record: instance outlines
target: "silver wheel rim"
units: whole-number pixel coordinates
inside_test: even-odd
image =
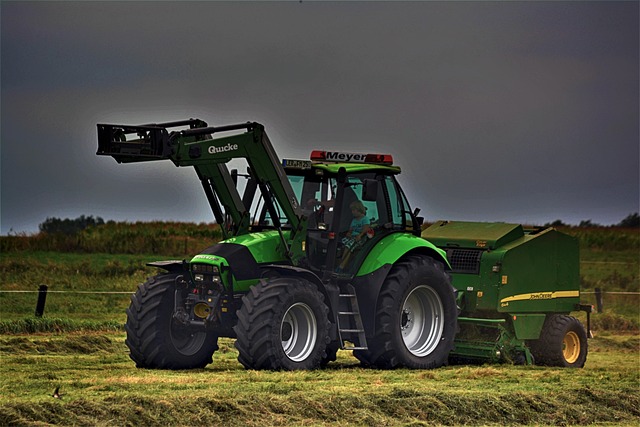
[[[287,357],[295,362],[303,361],[309,357],[315,346],[317,338],[317,324],[315,316],[311,308],[307,305],[303,303],[296,303],[288,309],[283,318],[280,329],[280,334],[282,347]]]
[[[444,311],[441,299],[435,291],[429,286],[419,286],[411,291],[403,303],[400,322],[400,327],[403,340],[406,347],[414,356],[423,357],[428,355],[435,350],[442,338],[444,326]]]

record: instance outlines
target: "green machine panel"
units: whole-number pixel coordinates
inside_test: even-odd
[[[524,313],[529,312],[573,312],[580,299],[579,286],[579,252],[577,239],[551,228],[534,233],[528,234],[521,244],[506,245],[502,268],[502,283],[499,294],[499,311]]]
[[[468,314],[478,311],[496,311],[504,313],[523,313],[572,312],[579,303],[579,255],[577,239],[551,228],[526,229],[519,224],[439,221],[423,231],[421,236],[445,251],[452,266],[453,284],[461,294],[461,304],[463,312]]]

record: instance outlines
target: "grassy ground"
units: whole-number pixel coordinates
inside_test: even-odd
[[[143,282],[147,276],[155,274],[155,269],[144,265],[148,262],[157,260],[159,256],[67,253],[49,252],[11,252],[0,255],[0,272],[2,276],[0,289],[0,308],[0,321],[8,321],[22,319],[27,315],[34,315],[38,295],[32,291],[37,291],[41,284],[47,284],[49,291],[45,307],[45,316],[52,318],[65,318],[98,322],[119,322],[123,324],[125,320],[125,310],[129,303],[130,293],[134,292],[137,284]]]
[[[638,355],[640,340],[638,335],[616,335],[600,336],[590,341],[591,351],[586,368],[577,370],[505,365],[454,366],[428,371],[393,370],[387,371],[360,368],[348,352],[340,351],[337,360],[324,370],[299,372],[245,371],[236,360],[237,354],[230,340],[221,340],[221,350],[214,355],[214,364],[198,371],[164,371],[135,369],[129,360],[122,333],[73,333],[56,335],[0,335],[0,396],[0,425],[242,425],[253,426],[276,425],[370,425],[385,426],[408,425],[597,425],[636,426],[640,421]],[[50,395],[59,386],[63,399],[55,399]]]
[[[204,247],[197,230],[182,238],[167,255],[86,253],[90,244],[99,247],[112,241],[120,242],[126,229],[115,228],[118,233],[99,241],[96,231],[78,240],[61,242],[82,249],[79,253],[42,250],[56,245],[42,236],[36,241],[22,235],[4,242],[0,254],[0,425],[222,425],[387,425],[591,425],[632,426],[640,425],[640,302],[636,293],[640,290],[640,256],[637,231],[576,230],[581,240],[581,270],[583,290],[591,292],[597,287],[604,290],[604,312],[592,315],[595,337],[589,341],[589,354],[585,368],[577,370],[505,365],[454,366],[428,371],[362,369],[348,351],[339,351],[338,360],[323,370],[304,372],[248,372],[237,362],[232,340],[222,340],[213,362],[206,369],[193,371],[138,370],[129,358],[122,328],[130,294],[146,277],[156,273],[144,263],[159,259],[188,258],[192,247]],[[33,317],[37,296],[35,291],[41,283],[49,286],[44,319]],[[583,293],[583,301],[595,304],[594,294]],[[57,386],[63,394],[62,400],[50,396]],[[163,239],[155,238],[156,247],[164,247]],[[136,246],[130,242],[126,250],[133,253]],[[202,233],[211,233],[205,226]]]
[[[0,253],[0,332],[3,322],[20,320],[35,313],[37,297],[36,291],[41,284],[47,284],[49,288],[45,311],[45,317],[112,323],[117,322],[123,324],[125,320],[125,310],[129,303],[130,293],[134,292],[137,284],[145,281],[147,277],[156,274],[156,269],[144,266],[146,262],[172,258],[155,255],[95,254],[17,251]],[[593,316],[595,329],[638,330],[640,323],[640,278],[640,256],[631,251],[607,251],[583,249],[581,253],[581,271],[584,303],[596,304],[594,289],[598,287],[604,290],[604,312]],[[618,292],[637,292],[632,294]]]

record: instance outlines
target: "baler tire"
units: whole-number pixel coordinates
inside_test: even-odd
[[[235,344],[239,352],[238,360],[246,369],[267,370],[309,370],[319,368],[327,357],[327,347],[330,342],[328,309],[321,292],[310,282],[296,277],[283,277],[260,282],[251,287],[249,292],[242,298],[243,305],[237,313],[238,321],[234,329],[237,338]]]
[[[552,314],[547,316],[541,332],[540,338],[536,340],[532,340],[528,342],[531,352],[535,359],[537,365],[541,365],[559,367],[582,368],[586,362],[588,350],[587,336],[585,328],[579,320],[572,316]]]
[[[125,342],[130,351],[130,357],[136,364],[137,368],[160,369],[196,369],[203,368],[212,361],[212,355],[218,349],[216,333],[210,330],[190,329],[186,328],[173,319],[175,280],[179,274],[169,273],[149,278],[145,283],[139,285],[135,294],[131,296],[131,302],[126,311],[127,317],[125,328],[127,336]]]
[[[450,351],[453,349],[456,330],[458,312],[455,297],[455,289],[451,286],[450,278],[441,262],[427,256],[412,255],[399,262],[392,268],[383,285],[377,303],[375,332],[374,336],[367,336],[369,350],[355,350],[354,355],[365,366],[387,369],[402,367],[418,369],[433,369],[447,364]],[[430,334],[423,335],[424,331]]]

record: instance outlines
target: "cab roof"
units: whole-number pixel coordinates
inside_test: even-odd
[[[333,174],[337,174],[340,169],[344,168],[347,173],[368,172],[384,172],[394,174],[400,173],[400,167],[393,165],[393,157],[389,154],[355,153],[348,152],[332,151],[313,150],[310,156],[310,160],[295,160],[283,159],[282,165],[289,170],[306,170],[317,169]]]
[[[375,172],[383,171],[394,174],[397,174],[401,172],[400,166],[358,163],[324,163],[314,162],[311,168],[323,170],[332,174],[337,174],[340,168],[345,168],[347,173],[366,172]]]

